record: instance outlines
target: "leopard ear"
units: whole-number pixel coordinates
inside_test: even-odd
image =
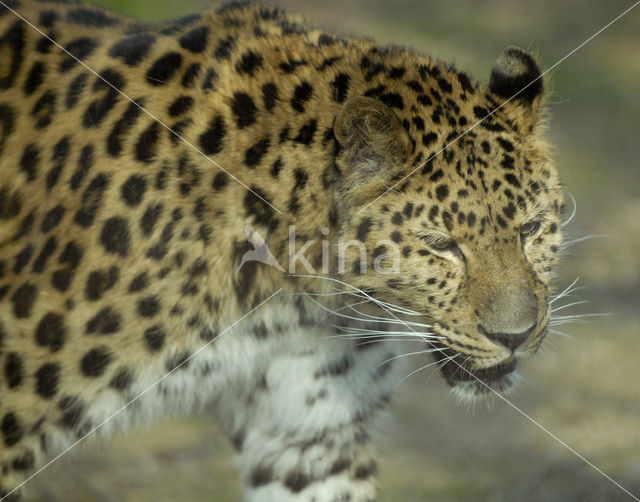
[[[410,156],[411,143],[408,135],[397,116],[391,108],[377,99],[362,96],[358,96],[348,100],[342,107],[337,115],[334,125],[334,134],[342,149],[339,162],[344,181],[351,187],[371,182],[375,178],[388,180]]]
[[[544,96],[544,84],[540,69],[534,58],[527,51],[515,46],[509,46],[499,56],[491,72],[489,88],[492,92],[505,100],[510,99],[516,107],[514,120],[530,127],[536,123],[538,114]],[[511,105],[507,110],[515,108]]]

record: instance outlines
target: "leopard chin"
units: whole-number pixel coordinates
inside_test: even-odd
[[[475,380],[469,381],[459,381],[452,384],[452,392],[460,401],[474,402],[480,400],[489,399],[495,397],[501,397],[510,393],[515,387],[521,378],[517,370],[488,382],[480,382]]]

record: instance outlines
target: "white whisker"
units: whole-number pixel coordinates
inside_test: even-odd
[[[576,278],[567,288],[557,295],[552,298],[549,303],[551,304],[559,299],[572,292],[572,288],[576,285],[580,278],[581,277],[576,277]]]
[[[551,310],[552,313],[555,312],[574,306],[582,304],[588,303],[588,300],[582,300],[563,305]]]
[[[441,363],[445,363],[452,360],[457,357],[459,353],[454,354],[456,355],[448,356],[440,361],[436,361],[423,366],[413,371],[406,376],[401,380],[397,384],[398,386],[411,376],[418,372],[428,368],[434,365],[437,365]],[[440,349],[435,349],[438,350]]]
[[[578,314],[558,316],[553,316],[551,317],[551,321],[561,320],[578,319],[584,318],[587,317],[596,317],[607,316],[612,315],[609,313],[587,313],[583,314]]]
[[[458,372],[458,370],[461,370],[470,374],[472,373],[467,369],[465,365],[469,360],[472,356],[470,355],[468,355],[464,360],[462,363],[456,365],[459,367],[454,371],[453,376],[455,376]]]
[[[605,234],[591,234],[582,237],[563,242],[561,246],[564,249],[581,242],[592,239],[599,238],[610,237],[609,235]]]
[[[441,339],[442,337],[433,333],[429,332],[407,331],[383,331],[372,329],[363,328],[338,326],[338,330],[339,329],[346,332],[351,332],[355,334],[359,332],[364,334],[369,333],[377,333],[381,334],[385,333],[390,334],[396,334],[401,335],[403,334],[415,336],[425,336],[436,339]]]
[[[396,338],[381,337],[376,339],[368,339],[372,337],[363,337],[354,339],[358,341],[357,345],[362,346],[376,343],[387,342],[396,342],[405,344],[411,342],[424,342],[426,341],[418,338],[414,339]]]
[[[339,312],[353,307],[356,306],[364,304],[369,303],[369,300],[362,300],[362,301],[349,304],[345,303],[343,306],[336,309],[335,312]]]
[[[361,334],[346,334],[342,335],[329,335],[322,338],[336,338],[350,340],[371,340],[384,341],[425,342],[430,338],[418,335],[392,335],[390,336],[386,334],[371,335]]]
[[[570,223],[573,219],[574,218],[577,211],[577,204],[576,200],[571,193],[567,192],[567,195],[572,199],[573,203],[573,210],[570,216],[563,222],[561,224],[563,227]]]
[[[380,363],[377,367],[383,366],[385,364],[394,360],[409,356],[416,355],[432,353],[437,351],[437,349],[426,349],[424,350],[416,351],[399,355],[390,358]]]
[[[290,277],[308,278],[321,279],[336,283],[356,291],[373,302],[381,306],[386,306],[397,312],[400,312],[409,315],[424,315],[420,313],[403,307],[388,304],[373,297],[363,290],[345,282],[331,277],[320,276],[304,274],[289,274]]]
[[[433,326],[429,324],[421,323],[413,321],[405,321],[395,318],[395,319],[383,317],[374,316],[360,311],[354,308],[352,308],[353,311],[360,315],[369,320],[368,322],[376,322],[393,324],[397,324],[399,323],[407,326],[408,327],[412,326],[426,328],[432,328]]]
[[[320,297],[331,296],[340,296],[346,294],[345,292],[340,290],[336,290],[336,292],[330,293],[324,293],[302,292],[292,292],[286,293],[286,296],[316,296]]]
[[[549,329],[549,333],[556,335],[559,335],[566,338],[573,339],[574,337],[574,336],[554,329]]]

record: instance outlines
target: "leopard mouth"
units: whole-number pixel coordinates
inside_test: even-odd
[[[458,362],[460,353],[447,348],[444,348],[437,352],[436,359],[440,363],[439,367],[442,375],[450,386],[463,398],[473,398],[493,393],[502,394],[509,390],[515,383],[517,379],[517,359],[513,357],[499,364],[484,369],[474,369],[466,362]]]
[[[504,394],[511,390],[520,378],[517,369],[519,359],[526,358],[536,353],[545,337],[548,327],[548,319],[539,330],[529,347],[522,350],[518,349],[515,354],[502,362],[490,367],[479,369],[474,368],[467,354],[450,348],[443,344],[439,345],[434,353],[435,359],[442,375],[446,381],[452,388],[455,394],[464,399],[474,399],[492,394],[497,395]]]

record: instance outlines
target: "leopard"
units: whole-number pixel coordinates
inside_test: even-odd
[[[375,446],[379,421],[407,369],[402,356],[415,343],[456,394],[471,400],[508,393],[517,380],[519,362],[537,353],[548,330],[552,288],[562,248],[563,188],[548,139],[547,83],[536,58],[517,46],[508,46],[498,57],[485,85],[454,66],[412,49],[326,32],[279,8],[252,3],[231,3],[172,21],[146,24],[102,8],[64,0],[1,0],[0,5],[0,488],[3,501],[29,495],[27,481],[86,437],[104,438],[163,416],[207,409],[232,444],[247,501],[375,501],[379,495]]]

